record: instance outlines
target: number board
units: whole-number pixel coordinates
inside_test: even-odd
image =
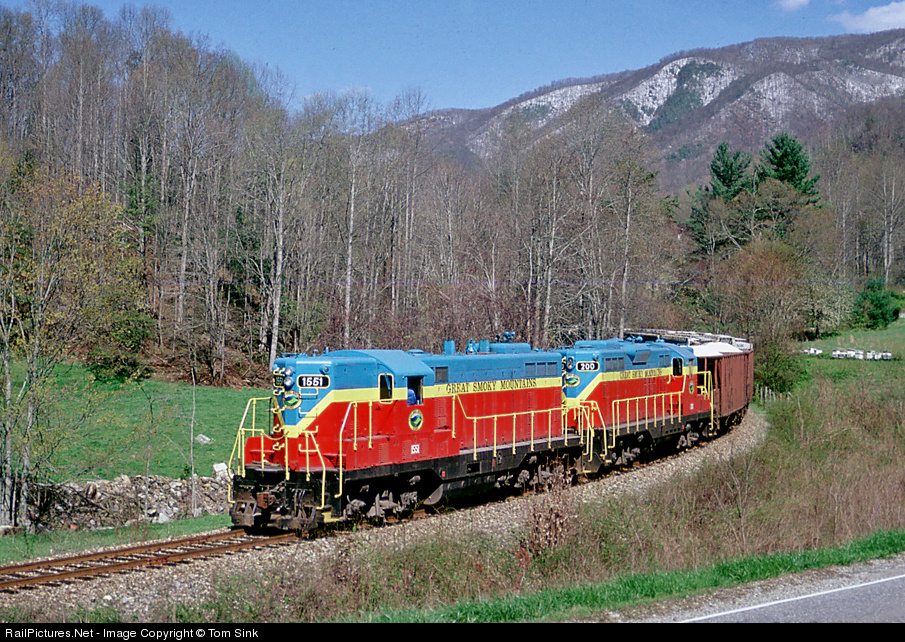
[[[299,374],[297,378],[297,384],[299,388],[328,388],[330,385],[330,381],[329,376],[321,375],[303,375]]]

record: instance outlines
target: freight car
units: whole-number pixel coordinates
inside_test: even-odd
[[[434,505],[445,497],[545,487],[558,480],[572,481],[577,475],[592,476],[657,448],[682,449],[719,433],[741,418],[753,394],[752,350],[743,340],[692,333],[647,331],[631,333],[626,340],[581,341],[568,348],[540,350],[506,336],[499,341],[470,341],[461,353],[450,340],[439,355],[416,350],[345,350],[314,354],[288,354],[275,361],[272,396],[248,401],[229,466],[233,472],[231,519],[235,525],[307,531],[326,523],[403,514],[419,505]]]

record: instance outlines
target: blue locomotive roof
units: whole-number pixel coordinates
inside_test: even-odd
[[[437,374],[439,368],[441,373],[437,375],[437,383],[457,383],[559,376],[560,372],[560,357],[558,353],[542,351],[524,351],[517,349],[510,353],[494,353],[426,355],[422,360]]]
[[[655,367],[668,365],[668,363],[659,363],[662,357],[680,356],[686,362],[692,365],[696,364],[696,358],[691,350],[670,343],[645,341],[640,342],[616,339],[608,339],[606,340],[589,340],[577,341],[572,348],[562,348],[563,352],[571,350],[600,350],[603,356],[609,357],[623,355],[627,358],[626,369],[633,369]]]
[[[352,357],[373,359],[381,364],[391,373],[407,376],[428,376],[433,373],[422,361],[411,354],[400,350],[392,350],[375,349],[371,350],[346,350],[326,353],[329,358],[343,358]]]

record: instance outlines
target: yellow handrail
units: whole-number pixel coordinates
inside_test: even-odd
[[[651,424],[656,425],[658,421],[663,426],[667,419],[677,416],[682,417],[683,391],[678,391],[613,400],[612,405],[613,429],[614,437],[618,432],[620,426],[624,424],[627,429],[632,422],[632,407],[634,403],[634,424],[636,429],[641,428],[642,422],[646,430]],[[673,411],[675,405],[678,405],[678,412]],[[643,415],[641,405],[642,401],[644,402]]]
[[[257,427],[258,402],[268,402],[272,422],[275,416],[283,438],[271,437],[275,441],[274,450],[282,450],[284,454],[285,479],[288,480],[290,475],[289,458],[289,437],[285,435],[285,426],[282,415],[274,397],[270,397],[249,399],[239,427],[229,461],[228,468],[231,475],[239,474],[244,478],[247,464],[245,457],[245,443],[249,438],[260,437],[261,464],[264,464],[264,437],[268,435],[270,428]],[[316,458],[320,464],[322,481],[321,486],[321,504],[319,510],[326,507],[326,464],[316,439],[316,431],[303,429],[294,439],[298,439],[298,454],[304,455],[306,479],[310,481],[313,454]],[[246,426],[250,413],[251,427]],[[239,464],[237,470],[233,463],[237,460]],[[232,490],[230,486],[230,503]]]
[[[249,399],[245,408],[230,457],[228,467],[230,474],[240,474],[245,477],[245,451],[244,446],[247,436],[261,436],[261,450],[263,453],[263,438],[270,426],[266,429],[257,427],[257,402],[268,402],[271,419],[276,416],[282,425],[282,416],[275,407],[275,399],[271,397]],[[233,461],[239,458],[240,471],[234,471]],[[249,415],[251,411],[251,428],[247,428],[245,424]]]
[[[531,433],[530,438],[531,449],[534,450],[534,417],[545,414],[550,414],[547,436],[548,442],[551,437],[555,413],[562,413],[562,407],[550,408],[543,410],[533,410],[508,413],[498,413],[481,416],[470,416],[465,408],[460,395],[453,395],[465,420],[473,422],[473,438],[474,448],[473,459],[477,460],[477,429],[479,421],[488,421],[493,420],[493,454],[495,458],[497,451],[497,424],[500,419],[511,418],[513,423],[513,452],[515,452],[515,443],[516,421],[519,416],[529,416]],[[456,410],[454,405],[452,413],[453,437],[455,434]],[[566,433],[565,425],[561,421],[561,432]]]
[[[592,434],[595,427],[599,426],[605,429],[605,423],[603,414],[597,401],[584,400],[580,403],[579,412],[579,431],[582,436],[586,433],[587,437],[586,448],[586,453],[589,459],[593,458],[594,439]],[[604,437],[603,442],[603,451],[604,458],[609,451],[610,447]],[[595,416],[599,419],[599,423],[594,423]],[[612,447],[615,447],[615,439]]]
[[[715,431],[715,418],[713,402],[713,373],[710,371],[704,371],[702,372],[698,372],[699,375],[703,374],[704,376],[703,384],[698,386],[698,394],[702,395],[708,398],[710,402],[710,426],[709,433],[712,435]]]

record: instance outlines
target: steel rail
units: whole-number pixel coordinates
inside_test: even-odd
[[[269,546],[298,536],[294,533],[282,533],[278,535],[265,537],[251,537],[240,530],[203,536],[196,536],[163,542],[158,542],[66,557],[0,567],[0,591],[14,591],[20,588],[39,584],[54,583],[104,574],[111,574],[142,567],[158,567],[190,559],[218,555],[246,548]],[[235,540],[220,543],[224,540]]]

